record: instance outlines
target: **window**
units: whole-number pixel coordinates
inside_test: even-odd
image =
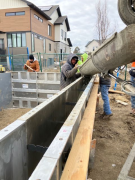
[[[25,12],[16,12],[16,16],[25,15]]]
[[[43,21],[40,17],[39,20],[41,23]]]
[[[26,34],[24,33],[22,33],[22,47],[26,47]]]
[[[52,34],[52,29],[51,25],[48,24],[48,35],[51,36]]]
[[[64,39],[66,42],[66,35],[67,35],[65,31],[65,35]]]
[[[4,49],[4,39],[0,39],[0,49]]]
[[[8,34],[7,37],[8,35],[8,47],[12,47],[12,34]]]
[[[63,40],[63,30],[61,28],[61,37]]]
[[[51,51],[51,44],[49,44],[49,51]]]
[[[8,47],[26,47],[26,34],[24,33],[13,33],[11,34],[7,34],[8,43]]]
[[[6,13],[6,16],[15,16],[15,13]]]
[[[17,42],[16,39],[17,41],[16,35],[17,34],[12,34],[12,43],[13,47],[17,47]]]
[[[36,15],[34,13],[34,17],[38,20],[43,23],[43,19],[42,19]]]
[[[34,34],[32,34],[32,52],[36,51],[35,50],[35,41]]]
[[[17,36],[17,47],[21,47],[21,34],[18,33]]]
[[[16,16],[25,15],[25,11],[21,11],[23,12],[11,12],[4,14],[7,16]]]
[[[34,14],[34,16],[37,20],[38,18],[38,16]]]

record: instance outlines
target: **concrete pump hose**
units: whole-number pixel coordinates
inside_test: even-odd
[[[131,81],[125,81],[121,83],[121,90],[126,93],[126,94],[131,96],[135,96],[135,86],[134,88]],[[125,88],[129,90],[130,91],[125,90]]]

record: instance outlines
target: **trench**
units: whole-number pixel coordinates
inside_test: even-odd
[[[31,151],[27,149],[28,145],[32,145],[44,147],[49,147],[60,130],[68,117],[71,113],[76,104],[82,95],[84,91],[87,86],[84,82],[83,78],[79,78],[75,83],[64,90],[59,92],[34,108],[19,118],[11,124],[5,128],[0,131],[0,179],[9,180],[25,180],[29,178],[39,163],[42,159],[45,153],[41,152]],[[73,145],[69,141],[74,138],[70,136],[68,143],[68,150]],[[79,121],[75,128],[74,133],[74,137],[76,132],[79,125]],[[83,114],[78,108],[78,110],[81,116],[78,116],[80,120]],[[85,101],[84,105],[83,110],[84,111],[86,103],[86,96]],[[62,162],[62,164],[64,159],[60,158]],[[8,98],[12,98],[9,95]],[[61,166],[61,172],[63,167]],[[65,148],[67,148],[67,144]],[[9,92],[9,87],[8,90]],[[6,97],[5,100],[6,102]],[[10,104],[11,106],[11,101]],[[55,169],[56,171],[56,166]]]

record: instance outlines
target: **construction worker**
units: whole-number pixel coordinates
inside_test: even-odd
[[[81,58],[83,64],[86,60],[87,60],[88,56],[89,55],[85,53],[81,55]]]
[[[108,119],[107,120],[113,115],[111,111],[110,106],[108,94],[108,91],[111,85],[111,78],[109,76],[105,76],[104,78],[100,76],[100,89],[102,98],[104,102],[103,107],[104,111],[102,115],[103,120],[104,119]]]
[[[85,53],[81,55],[81,60],[78,60],[78,65],[81,66],[87,59],[88,58],[88,54]],[[80,70],[78,69],[77,73],[80,73]]]
[[[24,69],[27,70],[29,71],[27,72],[39,72],[40,71],[39,62],[36,60],[34,60],[34,56],[31,54],[29,57],[29,61],[28,59],[25,66],[24,64]],[[26,67],[26,65],[27,65],[27,66]]]
[[[77,62],[78,66],[81,66],[83,64],[82,61],[83,60],[78,60],[78,64]],[[78,68],[77,73],[80,73],[80,70]]]
[[[77,65],[78,59],[78,58],[76,54],[69,54],[69,56],[67,58],[67,62],[62,66],[61,73],[60,86],[62,90],[64,88],[74,81],[80,76],[80,74],[78,75],[76,74],[78,67],[78,63]]]
[[[129,71],[131,78],[131,83],[132,81],[134,88],[135,86],[135,62],[133,62],[131,66],[131,70]],[[135,96],[131,96],[131,105],[132,109],[130,114],[134,115],[135,117]]]

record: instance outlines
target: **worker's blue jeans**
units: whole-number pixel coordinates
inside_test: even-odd
[[[108,95],[108,91],[110,87],[109,85],[102,85],[100,84],[101,95],[104,102],[103,106],[105,114],[108,115],[112,114],[110,107],[109,99]]]
[[[135,96],[131,96],[131,106],[134,110],[135,108]],[[133,84],[134,88],[135,86],[135,77],[131,76],[131,80]]]

